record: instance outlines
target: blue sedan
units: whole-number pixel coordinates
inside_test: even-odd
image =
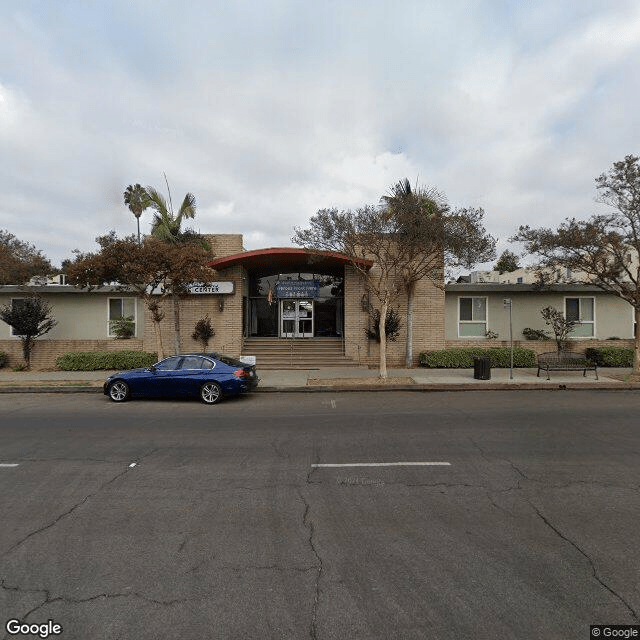
[[[182,354],[169,357],[147,368],[114,373],[105,381],[103,388],[104,394],[109,396],[114,402],[123,402],[133,397],[191,396],[200,398],[205,404],[215,404],[221,400],[224,395],[231,395],[253,390],[257,387],[259,380],[254,365],[249,365],[237,359],[217,354]]]

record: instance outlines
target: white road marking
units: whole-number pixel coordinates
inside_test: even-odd
[[[373,462],[369,463],[325,463],[313,464],[310,466],[317,468],[355,467],[380,467],[403,466],[450,466],[451,462]]]
[[[17,467],[20,465],[17,463],[0,463],[0,467],[7,468],[12,468]]]
[[[331,400],[331,405],[334,410],[336,407],[336,402],[335,400]]]

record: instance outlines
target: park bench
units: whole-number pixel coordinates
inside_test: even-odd
[[[568,351],[558,351],[554,352],[548,352],[539,354],[537,358],[538,368],[537,377],[542,369],[547,372],[547,380],[550,380],[549,371],[583,371],[583,377],[586,376],[586,370],[593,370],[598,381],[597,365],[588,360],[584,354]]]

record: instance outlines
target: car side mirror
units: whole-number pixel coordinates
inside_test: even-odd
[[[152,365],[147,369],[151,372],[155,372],[157,371],[157,367],[153,365]]]

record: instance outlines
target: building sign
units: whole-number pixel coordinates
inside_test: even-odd
[[[234,282],[230,281],[225,281],[223,282],[197,283],[191,284],[188,288],[190,294],[234,294]]]
[[[276,297],[280,299],[295,298],[315,298],[319,297],[319,288],[320,284],[318,280],[309,280],[295,281],[281,281],[276,284]]]

